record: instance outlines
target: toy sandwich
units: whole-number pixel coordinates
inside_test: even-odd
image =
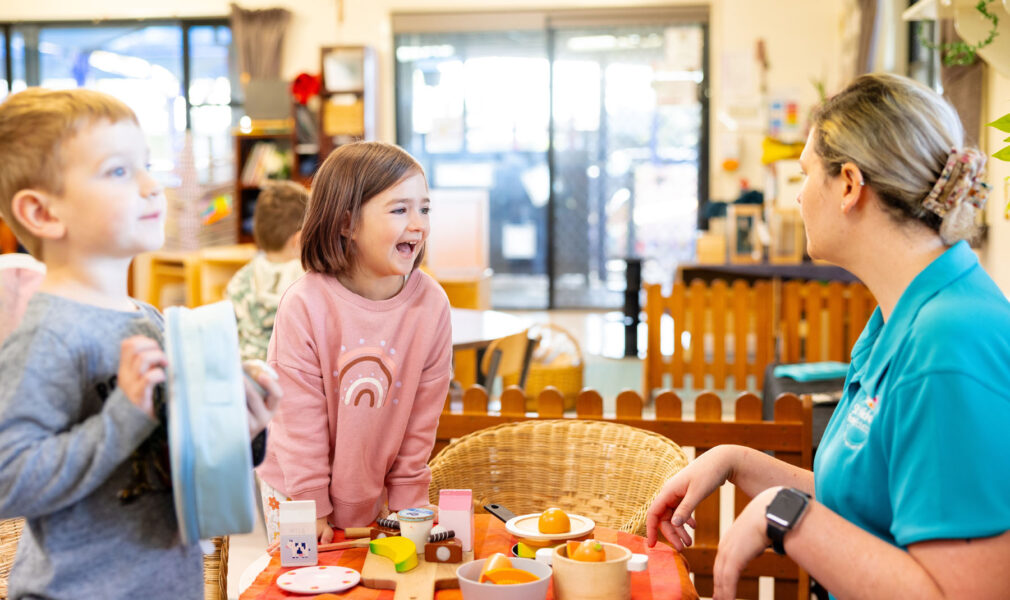
[[[169,366],[167,371],[169,456],[175,509],[182,540],[187,543],[216,536],[249,532],[253,530],[256,507],[245,394],[235,318],[231,302],[224,301],[192,309],[172,306],[165,311],[166,324],[165,343]]]

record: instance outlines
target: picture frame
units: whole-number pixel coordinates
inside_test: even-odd
[[[799,209],[783,209],[777,208],[772,210],[769,223],[771,238],[769,246],[769,262],[776,264],[802,264],[805,251],[805,231]]]
[[[750,264],[762,262],[763,248],[758,240],[756,235],[758,226],[762,219],[763,206],[756,204],[730,204],[727,208],[727,234],[729,263],[734,264]]]
[[[365,47],[343,46],[322,48],[322,82],[323,90],[328,93],[353,92],[361,92],[365,86],[365,75],[364,71]]]

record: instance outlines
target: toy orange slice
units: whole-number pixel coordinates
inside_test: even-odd
[[[509,569],[512,567],[511,561],[508,557],[501,553],[495,553],[488,557],[484,564],[478,579],[479,583],[484,583],[487,579],[489,572],[496,570]]]
[[[566,541],[566,554],[568,558],[573,558],[581,542],[579,541]]]
[[[488,571],[484,574],[482,581],[502,585],[529,583],[538,580],[537,576],[527,571],[522,570],[509,567],[510,568],[501,568]]]

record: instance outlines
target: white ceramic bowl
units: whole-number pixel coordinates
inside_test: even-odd
[[[501,585],[489,583],[478,583],[478,579],[486,559],[475,560],[461,565],[456,571],[464,600],[544,600],[550,586],[552,571],[549,566],[531,559],[512,557],[510,559],[514,568],[520,569],[536,575],[539,579],[533,582],[519,584]]]

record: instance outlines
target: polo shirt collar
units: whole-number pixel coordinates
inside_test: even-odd
[[[948,249],[916,276],[900,297],[889,319],[884,323],[879,305],[874,311],[866,327],[852,349],[852,380],[859,380],[860,386],[872,394],[876,392],[877,385],[889,366],[890,361],[923,305],[945,287],[978,265],[978,259],[965,241],[960,241]]]

